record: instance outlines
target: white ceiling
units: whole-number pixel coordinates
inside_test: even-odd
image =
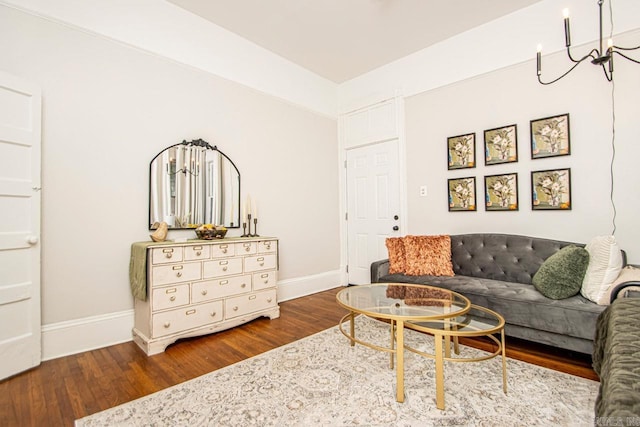
[[[541,0],[167,0],[253,42],[317,74],[337,83],[343,82],[453,36],[528,6]]]

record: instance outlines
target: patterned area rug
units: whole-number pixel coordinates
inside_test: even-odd
[[[134,401],[76,420],[76,426],[307,426],[315,425],[338,426],[568,426],[593,425],[594,405],[599,383],[511,359],[507,359],[508,393],[503,394],[501,362],[499,357],[486,361],[470,363],[445,362],[445,410],[437,410],[435,402],[434,360],[405,351],[405,403],[397,403],[395,399],[395,371],[389,369],[389,355],[360,345],[351,348],[348,339],[335,327],[309,337]],[[388,325],[361,316],[357,318],[356,331],[358,338],[387,347],[389,339]],[[413,331],[406,331],[405,342],[413,347],[426,351],[433,345],[432,338]],[[468,357],[483,352],[461,345],[461,355]]]

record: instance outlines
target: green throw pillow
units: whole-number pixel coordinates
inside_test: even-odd
[[[589,262],[589,254],[586,249],[574,245],[570,245],[563,248],[546,260],[544,262],[534,276],[532,282],[536,289],[545,296],[552,299],[564,299],[575,295],[580,291],[582,284]]]

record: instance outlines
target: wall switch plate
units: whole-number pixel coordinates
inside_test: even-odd
[[[426,197],[427,195],[427,186],[425,185],[421,185],[419,189],[419,193],[421,197]]]

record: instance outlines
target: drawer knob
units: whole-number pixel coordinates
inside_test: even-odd
[[[271,249],[270,248],[270,244],[267,244],[265,245],[267,250]]]
[[[260,266],[264,266],[264,262],[260,262],[259,264]]]
[[[267,279],[263,281],[265,282],[263,283],[268,284],[269,282],[269,280]]]
[[[170,301],[173,301],[171,302],[175,301],[176,298],[175,295],[170,297]]]
[[[222,268],[222,271],[227,271],[228,269],[228,267],[226,266]]]
[[[267,301],[269,303],[273,302],[272,301],[272,298],[268,298]]]
[[[203,296],[206,295],[207,295],[208,291],[205,289],[206,290],[202,290],[201,293]]]
[[[250,251],[250,247],[248,246],[246,246],[245,249],[246,252],[249,252]]]
[[[201,251],[197,251],[196,254],[197,256],[201,256],[202,252]]]
[[[233,309],[233,311],[238,311],[238,306],[234,306]]]
[[[227,249],[225,248],[224,250],[223,248],[221,252],[225,254],[227,253]]]
[[[215,317],[216,316],[216,312],[212,312],[210,313],[211,317]]]
[[[166,252],[165,257],[169,259],[172,258],[172,253],[167,253]]]
[[[246,287],[246,283],[242,283],[241,286],[241,288],[245,288]]]
[[[182,272],[177,272],[176,275],[178,277],[182,277]]]
[[[163,326],[165,327],[163,328],[169,328],[171,326],[170,322],[165,322]]]

